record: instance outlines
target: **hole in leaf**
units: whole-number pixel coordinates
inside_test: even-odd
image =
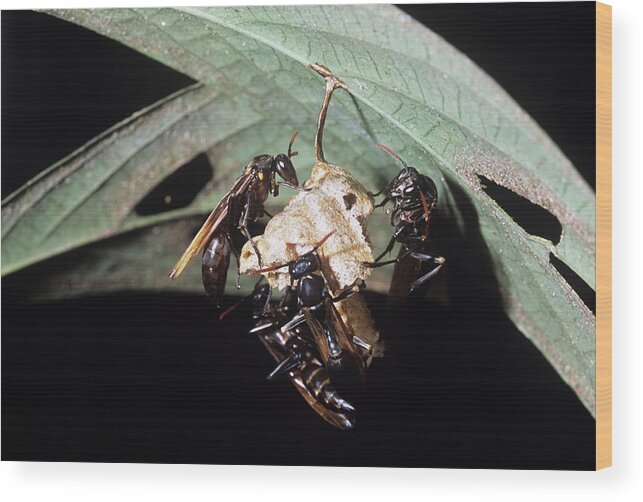
[[[212,168],[205,154],[200,154],[166,178],[154,188],[139,202],[135,208],[136,213],[143,216],[148,216],[185,207],[189,205],[212,177]]]
[[[510,190],[480,175],[479,177],[483,190],[519,225],[528,233],[549,240],[554,244],[558,244],[560,240],[562,231],[562,227],[558,219],[547,210]]]
[[[596,310],[596,296],[595,292],[581,277],[562,261],[552,254],[550,253],[549,258],[551,263],[554,267],[577,294],[586,306],[595,314]]]

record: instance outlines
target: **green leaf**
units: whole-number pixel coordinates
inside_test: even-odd
[[[29,277],[28,282],[38,286],[27,292],[29,300],[41,301],[75,296],[139,290],[160,291],[172,286],[175,291],[194,293],[202,292],[200,267],[188,267],[182,276],[182,280],[174,282],[169,280],[168,273],[185,247],[202,221],[202,216],[192,216],[173,221],[168,221],[137,229],[83,247],[49,261],[45,265],[53,265],[46,273],[38,273],[38,269],[44,265],[36,265],[36,278]]]
[[[302,129],[301,144],[310,145],[321,95],[321,79],[307,68],[308,63],[323,63],[348,85],[351,94],[337,93],[327,121],[326,158],[350,170],[367,185],[379,186],[393,171],[391,160],[372,146],[378,141],[386,144],[437,182],[441,197],[440,207],[464,230],[471,222],[464,215],[458,194],[462,192],[473,209],[482,236],[489,249],[507,312],[516,325],[538,347],[593,414],[595,393],[595,318],[549,262],[549,253],[556,255],[594,288],[595,262],[595,198],[592,191],[546,134],[482,71],[443,40],[391,6],[342,6],[83,10],[51,11],[54,15],[82,25],[117,40],[220,91],[222,102],[248,113],[248,124],[240,125],[229,111],[225,116],[231,128],[268,127],[283,142],[296,127]],[[482,190],[480,176],[490,179],[550,211],[562,223],[562,238],[557,245],[527,233]],[[239,143],[232,143],[240,167],[258,147],[267,144],[254,133],[242,157]],[[113,192],[112,205],[131,208],[130,193]],[[26,263],[18,257],[24,251],[9,249],[13,270]],[[81,204],[76,206],[74,225],[87,226]],[[228,129],[216,129],[212,120],[213,134],[219,133],[220,145],[227,144]],[[111,223],[131,222],[124,210]],[[55,238],[49,225],[48,238]],[[203,208],[196,202],[190,209]],[[275,151],[274,141],[267,151]]]
[[[3,202],[2,219],[2,274],[7,274],[31,264],[87,243],[168,218],[165,214],[146,217],[137,215],[133,209],[146,193],[174,170],[205,149],[257,124],[260,117],[249,108],[221,97],[214,89],[200,84],[188,88],[125,120],[50,168]],[[225,128],[215,126],[233,114],[237,121]]]

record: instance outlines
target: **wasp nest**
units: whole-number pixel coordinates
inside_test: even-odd
[[[335,231],[319,250],[323,272],[333,296],[367,278],[372,270],[362,264],[373,261],[371,245],[365,233],[366,223],[374,208],[373,199],[356,179],[344,169],[318,160],[313,167],[311,177],[304,185],[304,189],[290,201],[281,213],[275,215],[267,224],[264,235],[252,238],[262,257],[261,267],[249,242],[243,248],[241,254],[241,273],[250,273],[264,267],[286,263],[309,251],[329,233]],[[336,304],[345,323],[358,338],[370,346],[370,350],[363,351],[368,365],[373,357],[381,355],[381,343],[365,301],[358,293]],[[280,290],[291,284],[287,267],[263,273],[271,286]]]

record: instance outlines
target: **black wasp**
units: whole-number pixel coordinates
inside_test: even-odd
[[[403,167],[397,175],[380,191],[371,195],[378,196],[383,193],[384,199],[374,207],[382,207],[389,202],[393,202],[393,207],[387,211],[391,216],[391,223],[394,228],[394,232],[385,250],[376,258],[375,262],[364,264],[373,268],[393,263],[399,263],[408,257],[415,258],[415,264],[427,262],[437,265],[418,279],[419,267],[416,269],[413,280],[409,287],[411,292],[424,283],[438,272],[445,262],[445,258],[441,256],[435,257],[427,253],[430,219],[438,201],[438,192],[435,184],[430,177],[420,174],[415,168],[408,165],[394,152],[382,144],[376,145],[402,163]],[[396,242],[402,243],[402,248],[398,258],[382,262],[380,260],[391,251]],[[392,284],[396,282],[394,277]]]
[[[355,424],[354,407],[339,395],[332,384],[329,372],[318,357],[310,333],[303,324],[296,328],[282,330],[298,307],[297,297],[293,289],[288,288],[279,303],[271,302],[271,290],[269,285],[259,282],[250,296],[254,305],[253,314],[255,325],[250,331],[258,336],[260,340],[278,364],[267,378],[271,380],[285,373],[311,408],[330,424],[344,430],[352,428]]]
[[[288,289],[292,289],[297,299],[298,311],[281,329],[283,333],[305,323],[312,333],[316,345],[324,365],[330,369],[339,369],[342,365],[342,357],[345,351],[353,357],[363,381],[365,373],[365,365],[357,346],[369,347],[357,337],[353,336],[334,304],[347,298],[356,292],[356,286],[348,287],[334,298],[329,290],[327,282],[321,272],[321,263],[318,250],[336,231],[332,231],[314,246],[312,250],[287,263],[276,265],[255,271],[254,274],[270,272],[287,266],[292,284]]]
[[[290,141],[287,154],[280,154],[273,156],[265,154],[257,156],[246,165],[242,174],[210,214],[170,273],[172,279],[177,278],[191,259],[202,250],[202,277],[205,290],[217,306],[225,286],[231,251],[235,254],[239,269],[239,254],[232,244],[231,230],[236,228],[249,240],[260,262],[261,256],[253,241],[247,225],[256,221],[265,214],[264,203],[270,194],[278,196],[280,183],[295,189],[299,187],[296,172],[291,160],[298,153],[291,151],[297,132],[295,132]],[[285,181],[277,182],[276,173]]]

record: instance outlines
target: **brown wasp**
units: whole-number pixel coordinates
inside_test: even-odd
[[[441,256],[435,257],[427,252],[430,218],[437,205],[438,195],[436,185],[430,177],[420,174],[415,168],[408,165],[394,152],[382,144],[376,145],[402,163],[403,167],[397,175],[380,191],[372,195],[376,197],[384,193],[384,199],[374,207],[382,207],[390,201],[394,206],[387,211],[391,216],[391,223],[394,228],[394,232],[386,248],[376,259],[374,263],[364,264],[374,268],[393,263],[399,264],[409,257],[413,258],[415,268],[413,281],[408,288],[410,293],[436,274],[444,264],[445,258]],[[396,242],[402,243],[402,248],[397,258],[381,262],[382,258],[391,251]],[[428,262],[437,265],[428,272],[418,278],[419,264]],[[404,275],[396,264],[396,271],[392,283],[392,287],[398,287],[395,275]]]
[[[287,267],[291,282],[289,289],[293,290],[296,297],[299,311],[291,320],[281,327],[282,334],[304,323],[308,326],[313,335],[314,340],[324,365],[330,369],[338,369],[342,367],[342,358],[345,352],[351,355],[355,362],[363,381],[365,373],[365,365],[357,346],[364,346],[364,342],[350,332],[335,305],[355,293],[363,286],[350,286],[335,297],[330,293],[327,282],[321,271],[322,266],[318,250],[336,231],[332,231],[314,246],[312,250],[289,262],[272,266],[254,271],[253,274],[265,273]]]
[[[258,283],[251,295],[254,306],[253,317],[256,325],[250,332],[258,335],[260,340],[278,364],[276,368],[267,377],[271,380],[282,374],[287,374],[290,380],[311,408],[330,424],[344,430],[352,428],[355,424],[354,407],[339,395],[332,384],[329,372],[317,356],[311,334],[303,325],[292,329],[282,329],[298,306],[297,297],[293,289],[289,288],[278,303],[271,302],[271,290],[269,285]]]
[[[246,165],[242,174],[235,182],[233,186],[217,205],[208,217],[170,273],[171,279],[176,279],[194,256],[203,250],[202,261],[202,277],[205,290],[217,306],[225,286],[231,251],[235,254],[239,270],[239,254],[232,244],[231,231],[235,227],[249,240],[260,263],[261,256],[253,241],[247,225],[256,221],[265,214],[264,203],[270,194],[277,197],[281,183],[294,189],[299,187],[296,172],[291,160],[298,153],[291,150],[297,134],[296,130],[290,141],[287,154],[280,154],[273,156],[265,154],[257,156]],[[277,173],[284,181],[279,183],[276,179]],[[236,279],[239,287],[239,272]]]

